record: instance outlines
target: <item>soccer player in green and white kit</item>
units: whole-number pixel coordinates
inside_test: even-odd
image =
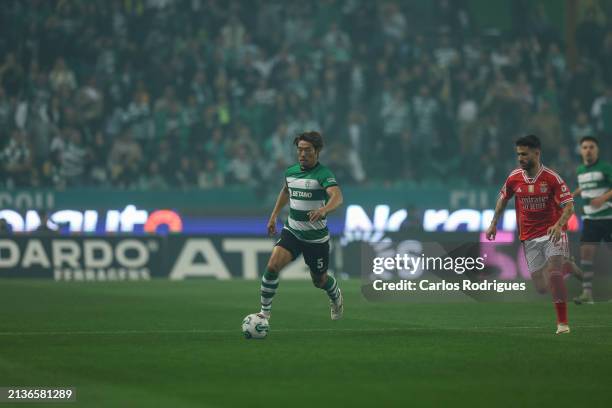
[[[288,218],[283,227],[280,238],[276,243],[261,282],[261,316],[270,319],[273,298],[278,288],[280,271],[302,253],[309,268],[313,284],[318,288],[325,290],[330,299],[331,320],[339,320],[343,314],[343,298],[336,279],[327,273],[329,258],[329,233],[326,223],[326,215],[340,206],[343,200],[342,194],[333,173],[318,161],[323,145],[323,140],[319,132],[304,132],[295,138],[294,143],[297,149],[298,163],[285,170],[285,184],[280,192],[268,223],[267,228],[270,235],[276,234],[276,221],[281,210],[288,202],[290,207]]]
[[[592,282],[594,274],[593,267],[593,262],[598,244],[602,241],[612,243],[612,165],[599,159],[599,143],[595,137],[587,136],[581,139],[580,148],[583,164],[578,167],[577,173],[579,188],[573,192],[574,196],[580,195],[584,201],[583,212],[583,226],[580,251],[581,257],[581,267],[583,271],[583,293],[574,299],[576,304],[593,303],[592,290]]]

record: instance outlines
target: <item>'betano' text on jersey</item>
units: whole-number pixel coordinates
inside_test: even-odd
[[[303,170],[300,165],[296,164],[288,168],[285,173],[285,179],[289,194],[289,215],[284,227],[302,241],[312,243],[322,243],[329,241],[329,233],[326,218],[313,222],[309,221],[308,212],[319,209],[325,205],[329,199],[326,189],[337,184],[334,174],[326,167],[318,162],[313,168]]]
[[[526,172],[519,168],[510,173],[501,190],[501,194],[506,200],[514,196],[520,241],[535,239],[546,235],[549,228],[555,224],[560,218],[563,206],[573,201],[572,195],[566,184],[557,173],[542,165],[537,175],[533,178],[529,178]],[[566,224],[562,230],[566,230]]]
[[[590,203],[592,199],[600,196],[608,192],[612,187],[612,166],[608,163],[599,160],[591,165],[582,165],[577,168],[577,176],[583,202],[583,218],[596,220],[599,219],[612,219],[612,201],[608,200],[602,206],[595,208]]]

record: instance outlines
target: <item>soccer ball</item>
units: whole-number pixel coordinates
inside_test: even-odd
[[[250,314],[244,318],[242,324],[242,331],[245,338],[250,339],[264,339],[267,335],[269,328],[269,324],[267,319],[260,314]]]

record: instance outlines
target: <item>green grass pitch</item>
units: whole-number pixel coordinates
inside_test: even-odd
[[[54,407],[324,407],[450,406],[517,407],[568,406],[609,407],[612,403],[612,303],[568,307],[573,333],[555,337],[554,311],[550,301],[526,303],[470,303],[452,304],[369,303],[361,297],[358,281],[340,281],[345,295],[345,319],[331,322],[326,295],[308,282],[282,281],[274,303],[270,334],[264,341],[244,340],[239,329],[242,317],[259,309],[259,283],[254,281],[164,281],[120,283],[69,283],[3,280],[0,285],[0,386],[72,386],[77,388],[77,403],[49,404]],[[49,405],[20,403],[18,407]]]

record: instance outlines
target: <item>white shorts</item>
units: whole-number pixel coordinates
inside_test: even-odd
[[[529,240],[523,241],[524,252],[529,272],[533,273],[543,268],[550,257],[558,255],[569,258],[569,247],[567,234],[563,232],[559,240],[555,243],[551,242],[548,235]]]

